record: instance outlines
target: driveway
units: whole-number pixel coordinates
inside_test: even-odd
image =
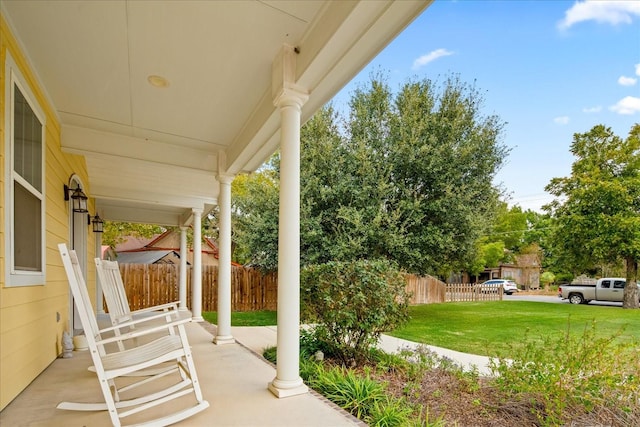
[[[552,303],[569,304],[568,300],[563,300],[558,297],[554,295],[542,295],[520,294],[514,294],[509,296],[507,295],[503,296],[503,301],[524,301],[539,302]],[[593,301],[587,305],[603,306],[622,307],[622,302],[616,302]]]

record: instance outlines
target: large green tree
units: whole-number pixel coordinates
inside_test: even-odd
[[[508,151],[501,142],[502,122],[495,116],[482,114],[483,96],[477,89],[453,76],[441,83],[426,79],[405,83],[395,95],[383,78],[374,76],[368,84],[354,91],[346,118],[329,106],[321,110],[303,126],[301,133],[301,253],[303,265],[324,263],[329,261],[385,258],[393,260],[409,272],[440,274],[459,268],[475,257],[477,239],[492,221],[499,194],[492,182]],[[260,202],[252,204],[263,208],[258,222],[242,233],[263,233],[252,242],[266,244],[263,250],[251,244],[256,263],[275,267],[273,247],[264,240],[277,241],[275,229],[268,233],[270,218],[263,209],[277,207],[277,201],[268,203],[263,198],[278,195],[268,190],[257,196]],[[277,176],[278,164],[274,161],[273,166]]]
[[[279,183],[278,174],[279,156],[277,152],[259,171],[251,174],[241,175],[235,178],[232,184],[232,234],[233,260],[240,263],[253,265],[266,270],[277,270],[278,230],[278,201]]]
[[[638,308],[638,292],[635,284],[638,278],[637,266],[640,255],[640,124],[635,124],[627,138],[623,139],[613,133],[611,129],[602,125],[595,126],[587,133],[575,134],[570,150],[576,158],[572,166],[572,174],[568,177],[552,179],[545,189],[557,198],[547,207],[554,219],[554,246],[563,252],[573,263],[577,269],[586,269],[595,262],[608,263],[621,259],[626,263],[626,278],[629,285],[625,288],[623,308]]]
[[[302,199],[304,220],[302,230],[303,256],[306,263],[319,263],[336,260],[386,258],[395,260],[402,269],[417,273],[443,274],[466,263],[475,255],[476,241],[492,218],[499,194],[491,183],[507,152],[499,140],[503,124],[494,116],[483,116],[481,110],[483,99],[478,90],[451,76],[442,84],[429,80],[408,82],[394,95],[382,77],[374,77],[369,84],[356,90],[351,97],[349,115],[341,129],[339,118],[331,108],[321,111],[304,126],[302,133]]]

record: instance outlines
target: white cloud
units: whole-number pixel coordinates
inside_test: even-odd
[[[635,17],[640,17],[640,2],[627,0],[586,0],[576,2],[572,7],[565,12],[565,16],[563,20],[559,22],[558,27],[561,29],[567,29],[573,25],[580,22],[594,20],[600,23],[605,23],[613,25],[624,24],[630,24]]]
[[[640,111],[640,98],[636,97],[628,96],[619,101],[608,109],[622,115],[632,115]]]
[[[636,64],[635,67],[635,74],[638,76],[640,76],[640,64]]]
[[[636,84],[637,83],[637,79],[632,77],[620,76],[618,80],[618,83],[623,86],[632,86]]]
[[[601,111],[603,107],[599,106],[594,106],[596,107],[586,107],[581,110],[585,113],[597,113]]]
[[[554,123],[561,125],[565,125],[569,123],[570,120],[568,116],[560,116],[553,119]]]
[[[433,51],[427,54],[421,56],[414,61],[412,68],[414,71],[437,59],[443,57],[452,55],[455,53],[442,48]]]

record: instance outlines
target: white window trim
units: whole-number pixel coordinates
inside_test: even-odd
[[[5,186],[5,222],[5,287],[44,285],[46,281],[46,180],[45,172],[46,168],[45,154],[46,150],[46,115],[34,95],[11,55],[7,51],[5,63],[5,115],[4,119],[5,139],[5,174],[4,178]],[[14,176],[13,160],[14,114],[14,86],[17,86],[42,125],[42,142],[41,163],[42,191],[38,192],[41,196],[41,271],[34,272],[14,269],[14,217],[13,181],[17,180],[20,184],[29,188],[33,188],[20,177]]]

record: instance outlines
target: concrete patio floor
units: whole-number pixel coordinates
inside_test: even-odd
[[[238,343],[216,346],[212,341],[215,325],[191,323],[186,325],[190,343],[192,347],[198,375],[205,398],[211,407],[178,424],[182,426],[344,426],[366,425],[314,392],[279,400],[267,390],[267,384],[274,379],[276,372],[274,367],[259,355],[264,347],[275,344],[276,328],[231,328]],[[60,401],[97,402],[102,401],[96,375],[86,370],[92,364],[88,351],[73,351],[73,358],[56,360],[0,413],[0,426],[40,426],[55,427],[84,426],[99,427],[111,425],[107,412],[80,412],[59,410],[55,408]],[[152,410],[157,412],[153,417],[164,415],[162,406]]]

